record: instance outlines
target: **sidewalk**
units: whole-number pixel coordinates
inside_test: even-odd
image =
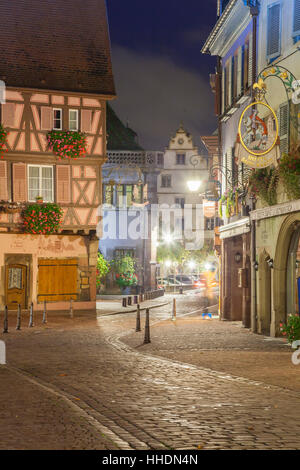
[[[107,300],[101,299],[97,301],[97,316],[110,315],[114,315],[122,313],[128,313],[137,311],[137,304],[127,307],[122,307],[122,299],[109,299]],[[157,308],[169,304],[172,300],[172,296],[167,295],[153,300],[145,301],[140,304],[141,310],[148,308]]]

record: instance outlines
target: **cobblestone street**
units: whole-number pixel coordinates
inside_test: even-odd
[[[172,349],[184,350],[181,341],[186,341],[184,325],[190,325],[194,335],[219,335],[222,339],[227,335],[238,333],[240,344],[234,344],[234,349],[251,349],[260,353],[259,338],[231,324],[226,326],[228,332],[218,329],[217,322],[211,322],[205,334],[200,328],[208,323],[198,321],[200,316],[194,312],[199,305],[197,296],[186,296],[178,302],[178,317],[176,330],[170,319],[170,306],[166,305],[151,311],[153,340],[151,345],[141,346],[142,334],[133,334],[135,327],[135,313],[94,317],[77,314],[73,320],[65,315],[49,315],[47,326],[42,326],[39,317],[33,329],[23,328],[20,333],[11,328],[8,335],[0,334],[0,339],[6,341],[8,365],[0,367],[2,401],[0,415],[0,449],[238,449],[300,449],[300,392],[296,382],[290,391],[288,384],[273,384],[268,380],[256,380],[242,373],[239,377],[224,372],[218,363],[215,371],[211,360],[191,361],[195,365],[181,362]],[[261,353],[288,354],[279,340],[272,342],[265,341]],[[159,330],[165,338],[173,336],[172,345],[160,352],[162,342]],[[215,350],[213,354],[222,355],[224,351]],[[189,357],[185,350],[184,362],[188,362]],[[191,316],[179,317],[193,311]],[[212,340],[209,348],[215,349]],[[192,355],[193,346],[189,352],[190,360]],[[192,338],[191,330],[186,333]]]

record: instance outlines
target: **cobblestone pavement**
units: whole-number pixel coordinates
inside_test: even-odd
[[[96,320],[90,316],[80,316],[70,319],[63,316],[49,318],[47,326],[37,326],[33,329],[24,328],[21,332],[12,331],[7,335],[0,335],[7,345],[8,366],[1,369],[1,395],[7,383],[7,411],[1,413],[1,429],[9,429],[8,437],[2,431],[1,448],[55,448],[70,447],[70,438],[76,431],[76,441],[73,445],[77,448],[82,444],[82,448],[159,449],[300,449],[300,394],[289,390],[174,361],[139,352],[140,348],[132,349],[121,340],[135,327],[134,314],[100,317]],[[28,429],[17,432],[18,423],[11,410],[24,408],[38,417],[31,422],[33,440],[22,440],[19,436]],[[178,314],[194,310],[199,303],[192,296],[181,301]],[[162,320],[171,314],[169,307],[165,306],[151,314],[154,321]],[[57,407],[50,405],[56,391],[60,398]],[[62,445],[61,434],[64,428],[69,436]],[[10,376],[2,381],[3,373]],[[28,382],[32,377],[35,382]]]

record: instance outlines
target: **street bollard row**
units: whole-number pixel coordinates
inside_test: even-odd
[[[21,306],[22,305],[18,304],[16,330],[19,331],[21,330],[21,317],[22,311]],[[31,303],[29,313],[29,322],[28,327],[30,328],[34,327],[34,314],[33,303]],[[3,333],[8,333],[8,306],[5,306],[4,311],[4,324]],[[44,302],[43,317],[42,321],[43,325],[47,323],[47,305],[45,300]]]

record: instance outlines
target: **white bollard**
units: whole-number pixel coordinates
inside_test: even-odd
[[[6,363],[6,346],[4,342],[5,341],[0,341],[0,365],[5,365]]]

